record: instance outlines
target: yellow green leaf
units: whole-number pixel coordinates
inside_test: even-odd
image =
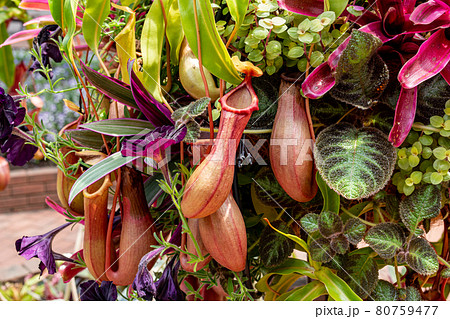
[[[334,300],[339,301],[362,301],[362,299],[349,287],[345,281],[335,274],[327,267],[323,267],[319,270],[315,271],[315,274],[318,280],[320,280],[325,286],[329,294]]]
[[[5,46],[0,49],[0,80],[3,81],[9,88],[13,84],[14,80],[15,67],[13,53],[12,55],[12,50],[11,46]],[[2,23],[0,26],[0,43],[3,43],[8,37],[8,33],[6,29],[6,24]]]
[[[182,42],[184,37],[184,33],[181,22],[181,18],[179,10],[178,1],[173,1],[167,15],[168,23],[166,30],[167,37],[170,47],[170,58],[172,64],[177,65],[178,63],[180,50]]]

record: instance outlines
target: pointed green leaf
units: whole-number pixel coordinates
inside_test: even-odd
[[[0,80],[4,82],[8,88],[14,83],[15,66],[14,59],[12,52],[12,47],[8,45],[0,48]],[[0,43],[2,43],[8,38],[8,34],[5,23],[0,23]]]
[[[65,30],[65,36],[62,43],[65,52],[68,56],[73,66],[74,65],[73,50],[73,38],[75,34],[76,28],[76,17],[78,2],[78,0],[65,0],[63,8],[63,21],[62,19],[63,26],[63,30]]]
[[[343,13],[348,4],[349,0],[325,0],[325,11],[331,11],[335,12],[337,18]]]
[[[349,242],[355,245],[359,243],[363,238],[366,231],[366,225],[363,223],[357,218],[350,218],[346,223],[344,227],[344,235],[348,238]]]
[[[167,18],[170,22],[167,27],[166,32],[167,38],[169,42],[170,48],[170,53],[171,63],[178,66],[179,58],[179,54],[182,42],[184,38],[184,33],[181,22],[181,17],[179,9],[178,1],[173,1],[171,6],[167,14]]]
[[[343,228],[343,224],[341,219],[340,216],[335,213],[328,211],[324,211],[320,213],[318,221],[318,228],[320,232],[324,237],[328,238],[338,233],[342,232]]]
[[[64,1],[66,0],[48,0],[50,11],[53,18],[56,23],[61,27],[63,27],[64,5]]]
[[[403,245],[405,241],[405,235],[401,227],[396,224],[392,223],[383,223],[375,226],[370,229],[366,235],[365,240],[373,250],[377,252],[379,256],[386,259],[394,257],[398,250],[402,249]]]
[[[293,241],[286,237],[273,230],[268,224],[263,231],[260,238],[259,251],[262,263],[268,268],[275,267],[283,263],[292,253],[296,244]],[[278,229],[283,232],[287,233],[291,232],[290,228],[282,221],[278,220],[273,222],[272,226]]]
[[[248,6],[249,4],[249,0],[227,0],[227,5],[229,9],[231,15],[236,23],[235,22],[235,26],[236,30],[239,30],[243,22],[246,15]]]
[[[111,136],[130,136],[147,134],[154,129],[153,125],[147,121],[135,119],[112,119],[110,120],[104,120],[83,124],[79,127],[86,129],[99,133]]]
[[[275,300],[280,301],[312,301],[317,298],[328,293],[323,283],[319,281],[312,281],[304,286],[294,289],[285,293],[281,295]]]
[[[288,234],[285,233],[277,229],[272,226],[267,218],[264,218],[264,219],[274,230],[292,240],[298,244],[305,250],[305,252],[309,253],[309,251],[307,243],[302,239],[294,235]]]
[[[343,196],[348,199],[359,199],[368,197],[374,194],[383,188],[389,180],[391,176],[395,166],[397,154],[395,149],[388,140],[387,136],[377,129],[366,127],[359,129],[348,123],[339,123],[328,127],[321,132],[317,138],[314,150],[314,157],[316,165],[321,176],[332,189]]]
[[[108,157],[94,165],[84,172],[76,181],[72,187],[69,196],[69,205],[77,195],[87,187],[108,174],[138,158],[138,156],[134,157],[123,157],[120,152],[117,152]]]
[[[166,12],[174,0],[164,0],[153,2],[149,11],[146,16],[142,31],[141,40],[141,44],[143,60],[143,83],[145,87],[152,96],[160,102],[166,103],[165,99],[161,90],[160,78],[161,66],[161,59],[162,49],[165,33],[165,25],[161,5],[162,4]]]
[[[300,222],[304,230],[309,233],[312,233],[318,230],[318,223],[319,215],[314,213],[309,213],[307,214],[301,218]]]
[[[344,260],[343,267],[338,270],[338,274],[349,286],[357,295],[363,299],[369,297],[372,292],[375,288],[378,280],[378,267],[376,261],[371,256],[371,254],[354,254],[350,256],[347,255]]]
[[[110,12],[110,0],[87,0],[82,22],[82,30],[84,38],[89,47],[98,57],[98,49],[102,25],[105,20]]]
[[[394,286],[394,285],[387,281],[383,280],[379,280],[376,286],[374,291],[372,292],[371,297],[376,301],[397,301],[399,297],[399,294],[397,290]]]
[[[240,84],[242,80],[232,62],[229,54],[216,28],[213,10],[209,1],[200,0],[196,0],[196,4],[199,28],[200,39],[203,65],[215,76],[235,85]],[[188,42],[196,57],[198,57],[198,52],[196,26],[194,10],[194,1],[190,0],[178,0],[183,28]]]
[[[361,301],[362,299],[351,289],[347,283],[338,276],[332,272],[329,268],[323,267],[321,269],[315,272],[317,279],[324,283],[329,294],[334,300],[339,301]]]
[[[310,249],[311,258],[315,261],[323,263],[329,262],[334,257],[335,253],[332,249],[331,247],[330,240],[325,238],[320,238],[313,240],[310,244],[309,251]]]
[[[441,205],[441,199],[440,186],[428,184],[419,189],[414,191],[411,195],[402,200],[400,204],[400,217],[407,228],[411,231],[415,231],[419,224],[423,219],[436,217],[439,213]]]
[[[365,32],[353,30],[350,41],[340,57],[336,71],[335,80],[336,78],[336,84],[330,92],[332,96],[339,100],[363,109],[371,107],[375,101],[379,98],[387,84],[389,79],[389,72],[387,67],[383,60],[377,53],[378,48],[382,45],[382,41],[375,36]]]
[[[324,203],[322,211],[330,211],[335,213],[339,213],[340,209],[340,196],[335,191],[330,188],[319,173],[318,171],[316,174],[316,179],[317,183],[322,195]]]
[[[347,238],[347,237],[342,234],[339,235],[332,238],[330,244],[333,251],[338,254],[345,254],[349,248],[349,242]]]
[[[437,272],[439,264],[436,252],[427,240],[423,238],[415,238],[410,242],[407,253],[406,258],[407,264],[414,270],[418,273],[422,275],[431,275]]]

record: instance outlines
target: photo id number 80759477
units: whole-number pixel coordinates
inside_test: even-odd
[[[435,316],[439,306],[429,306],[423,305],[425,306],[377,306],[375,313],[377,315],[390,316],[388,315],[395,316],[409,316],[416,315],[423,316]]]

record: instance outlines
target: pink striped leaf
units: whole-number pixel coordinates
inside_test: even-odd
[[[0,43],[0,47],[13,44],[24,41],[32,39],[38,35],[42,28],[37,28],[39,29],[25,30],[16,33],[12,35],[1,44]]]

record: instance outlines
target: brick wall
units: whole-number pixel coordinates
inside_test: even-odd
[[[50,196],[53,200],[58,201],[56,190],[56,184],[57,168],[53,167],[44,167],[46,168],[24,169],[11,171],[10,182],[6,189],[0,193],[0,213],[17,212],[38,210],[49,207],[45,203],[46,196]]]

